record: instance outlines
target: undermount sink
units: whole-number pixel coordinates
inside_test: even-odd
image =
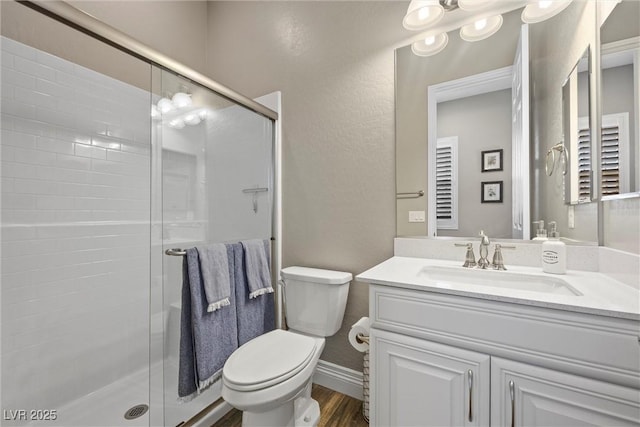
[[[419,278],[432,282],[444,287],[463,284],[468,285],[481,286],[538,292],[559,295],[581,296],[582,294],[565,281],[559,278],[542,276],[533,274],[515,273],[502,271],[486,270],[458,267],[430,266],[425,266],[418,273]]]

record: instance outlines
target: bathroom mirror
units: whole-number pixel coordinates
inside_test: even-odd
[[[503,25],[499,32],[490,39],[474,43],[464,42],[456,31],[449,32],[449,42],[445,50],[436,55],[428,57],[415,56],[410,45],[396,50],[396,173],[398,220],[398,235],[421,235],[455,237],[474,236],[482,228],[491,237],[512,238],[512,157],[511,88],[515,58],[522,25],[520,10],[505,14]],[[422,212],[426,222],[409,222],[408,211]],[[441,181],[443,172],[454,175],[448,184]],[[483,199],[484,187],[495,193],[495,197]],[[449,171],[442,170],[445,157],[452,160]],[[425,190],[424,197],[404,193],[415,192]]]
[[[588,46],[567,77],[562,87],[562,141],[547,150],[545,158],[545,172],[547,176],[562,175],[564,180],[564,203],[573,204],[590,202],[592,198],[592,159],[590,99],[591,50]]]
[[[434,198],[429,191],[429,138],[431,133],[428,88],[514,66],[523,23],[520,19],[522,8],[503,14],[503,25],[497,33],[482,41],[466,42],[461,39],[458,30],[448,32],[449,43],[441,52],[427,58],[414,55],[409,45],[396,49],[396,142],[397,236],[455,236],[475,239],[480,228],[494,238],[531,238],[531,220],[557,221],[562,236],[583,242],[596,242],[598,238],[596,204],[564,205],[562,178],[559,183],[551,182],[545,174],[545,152],[562,139],[562,84],[587,46],[594,45],[596,32],[595,2],[574,2],[555,17],[542,22],[528,25],[528,48],[529,84],[523,86],[529,90],[529,114],[524,115],[529,122],[522,127],[529,128],[527,173],[521,174],[519,185],[531,192],[514,206],[512,193],[513,177],[510,171],[514,133],[508,138],[486,138],[486,145],[478,144],[470,150],[459,145],[458,153],[463,151],[473,159],[470,167],[459,166],[459,175],[475,175],[471,182],[458,186],[459,196],[477,203],[472,207],[458,206],[458,224],[479,219],[467,229],[456,234],[449,230],[433,230],[429,216],[429,200]],[[521,237],[513,234],[518,208],[527,215]],[[499,149],[503,170],[484,168],[485,157],[497,160]],[[485,190],[495,192],[491,202],[481,203]],[[462,119],[453,120],[453,128],[466,126]],[[568,223],[569,208],[574,209],[574,222]],[[456,136],[440,134],[435,137]],[[497,207],[507,208],[498,212]]]
[[[640,96],[640,1],[625,0],[616,4],[610,12],[601,26],[600,65],[601,95],[600,99],[602,138],[602,154],[601,158],[602,170],[601,180],[602,184],[601,193],[603,200],[634,196],[640,196],[640,146],[639,142],[640,122],[639,100]]]

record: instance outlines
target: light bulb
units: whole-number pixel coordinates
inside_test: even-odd
[[[172,101],[176,108],[184,108],[189,106],[192,105],[192,101],[190,95],[187,94],[182,92],[177,92],[179,93],[174,94],[172,98]]]
[[[430,13],[429,8],[427,7],[422,7],[418,12],[418,19],[421,21],[423,21],[429,17]]]
[[[185,124],[183,120],[178,118],[176,119],[174,119],[169,122],[169,127],[176,129],[181,129],[185,127]]]
[[[428,36],[423,40],[418,42],[414,42],[411,46],[412,51],[415,55],[425,57],[431,56],[436,54],[443,50],[446,46],[448,42],[448,38],[447,33],[440,33],[440,34]]]
[[[158,102],[157,107],[160,112],[160,113],[164,114],[168,113],[173,110],[174,110],[174,106],[171,101],[167,98],[161,98]]]
[[[191,113],[193,114],[189,114],[184,117],[184,122],[189,125],[195,125],[199,124],[201,120],[199,116],[197,114]]]
[[[472,24],[468,24],[461,27],[460,32],[460,36],[463,40],[471,42],[483,40],[497,32],[501,28],[503,21],[502,15],[495,15],[497,16],[479,19]]]
[[[204,110],[200,110],[200,112],[198,114],[201,120],[203,120],[207,119],[209,114],[207,110],[203,109]]]
[[[403,24],[404,28],[413,31],[423,30],[432,25],[435,25],[444,15],[444,8],[439,2],[439,0],[411,0],[405,16],[403,19]]]
[[[539,0],[530,3],[525,7],[521,15],[521,19],[526,23],[531,24],[543,21],[554,17],[568,7],[572,2],[572,0]]]
[[[486,27],[487,23],[487,19],[481,19],[476,21],[475,21],[474,25],[475,29],[479,31],[484,29]]]

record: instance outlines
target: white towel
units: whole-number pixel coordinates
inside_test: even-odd
[[[207,312],[213,312],[225,306],[231,305],[229,298],[231,293],[229,274],[229,268],[227,254],[227,250],[224,244],[213,244],[205,246],[197,247],[200,260],[200,268],[203,281],[205,294],[208,305]]]
[[[249,290],[249,300],[265,294],[274,292],[271,282],[270,268],[267,259],[264,242],[262,240],[255,239],[251,240],[241,241],[244,251],[246,277]]]

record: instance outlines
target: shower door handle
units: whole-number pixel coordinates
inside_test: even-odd
[[[243,189],[242,192],[245,193],[253,193],[253,201],[252,199],[253,209],[254,213],[257,213],[258,210],[258,206],[257,193],[263,192],[267,192],[268,188],[263,187],[261,188],[256,186],[255,188]]]

